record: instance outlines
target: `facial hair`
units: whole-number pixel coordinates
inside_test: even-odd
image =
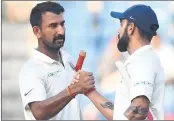
[[[58,34],[58,35],[53,38],[53,43],[54,45],[56,40],[61,40],[62,39],[64,43],[65,39],[65,35]]]
[[[126,52],[128,47],[129,37],[127,32],[127,28],[126,28],[124,33],[122,37],[121,38],[119,33],[118,35],[118,39],[119,39],[117,46],[119,51],[122,52]]]
[[[65,40],[65,35],[57,34],[59,35],[56,35],[53,39],[52,43],[51,43],[47,41],[43,41],[43,43],[48,50],[53,51],[59,51],[61,47],[63,47]],[[55,42],[62,39],[64,41],[59,42]]]

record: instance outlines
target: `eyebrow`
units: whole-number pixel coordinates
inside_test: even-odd
[[[58,22],[52,22],[48,24],[48,26],[54,24],[58,24]],[[59,23],[61,24],[65,23],[65,20],[64,20]]]

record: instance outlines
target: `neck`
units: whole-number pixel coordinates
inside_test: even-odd
[[[45,48],[38,47],[37,50],[46,55],[54,60],[59,61],[61,60],[60,51],[61,50],[56,51],[52,51]]]
[[[150,43],[144,40],[139,38],[140,39],[135,39],[140,41],[130,41],[129,45],[128,46],[128,53],[131,55],[132,54],[138,49],[146,45],[149,45]]]

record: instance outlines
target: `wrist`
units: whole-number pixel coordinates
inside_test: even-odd
[[[74,98],[78,93],[79,95],[79,89],[80,91],[79,87],[74,84],[75,85],[71,85],[66,88],[68,89],[67,92],[69,89],[69,92],[68,92],[70,96]]]
[[[93,93],[96,91],[95,87],[91,89],[86,92],[85,93],[86,96],[88,97]]]
[[[74,98],[75,98],[75,96],[70,87],[69,85],[66,89],[67,93],[68,93],[69,97]]]

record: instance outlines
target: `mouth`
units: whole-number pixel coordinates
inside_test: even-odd
[[[58,39],[53,42],[56,44],[60,44],[64,42],[64,39]]]
[[[65,40],[61,39],[58,39],[56,40],[55,41],[63,42]]]

